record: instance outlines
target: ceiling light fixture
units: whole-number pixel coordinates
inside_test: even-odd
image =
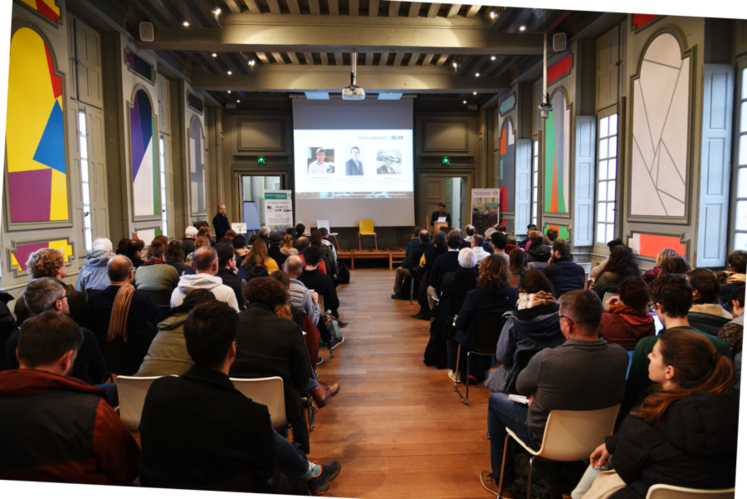
[[[453,67],[456,68],[457,67],[457,63],[455,62],[453,62]]]
[[[520,32],[521,31],[525,31],[526,30],[526,26],[523,26],[523,25],[519,27]]]
[[[232,75],[232,71],[228,70],[230,71],[227,71],[227,73],[228,75]]]
[[[491,19],[495,19],[497,17],[497,13],[494,11],[490,11],[489,15]]]
[[[464,99],[463,104],[467,104],[467,101],[465,100]]]
[[[231,94],[231,90],[228,90],[227,93],[230,94]]]
[[[491,61],[495,61],[496,60],[496,56],[494,55],[495,56],[491,56]]]
[[[214,15],[218,16],[221,12],[221,8],[220,7],[216,7],[213,12],[214,14]]]
[[[190,23],[189,22],[185,20],[185,21],[182,22],[183,26],[188,27],[190,26]]]
[[[211,54],[213,58],[216,58],[217,56],[218,55],[214,52]]]
[[[477,95],[477,94],[476,90],[474,93],[473,91],[473,95]]]
[[[239,103],[240,101],[238,98],[236,102]]]
[[[480,75],[479,71],[478,73],[475,73],[475,77],[479,77]]]
[[[255,62],[254,60],[249,60],[248,62],[249,66],[254,66]]]

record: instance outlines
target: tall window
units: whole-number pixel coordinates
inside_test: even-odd
[[[733,223],[735,231],[735,237],[734,250],[738,249],[747,250],[747,68],[743,68],[741,76],[740,109],[740,119],[738,147],[737,184],[735,202],[736,208],[733,213],[735,217]]]
[[[538,213],[538,206],[539,164],[539,140],[534,140],[533,143],[532,189],[532,210],[531,223],[537,225]]]
[[[92,253],[92,240],[90,194],[89,185],[88,151],[87,142],[86,114],[84,110],[80,110],[78,115],[79,121],[79,142],[80,156],[81,178],[81,186],[84,217],[84,237],[87,254]]]
[[[596,243],[605,243],[615,238],[616,208],[617,147],[618,123],[618,114],[613,114],[599,120],[598,159],[598,170]]]
[[[165,149],[163,136],[160,136],[159,143],[159,163],[160,175],[161,197],[162,221],[162,235],[168,236],[167,225],[166,189],[165,174]]]

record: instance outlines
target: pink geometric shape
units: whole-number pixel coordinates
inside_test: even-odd
[[[39,249],[46,248],[50,247],[48,242],[44,242],[42,243],[36,243],[23,245],[19,245],[13,253],[18,263],[21,270],[23,271],[27,270],[26,264],[30,255]]]
[[[10,202],[11,223],[50,221],[52,173],[51,167],[45,169],[8,173],[8,190]]]

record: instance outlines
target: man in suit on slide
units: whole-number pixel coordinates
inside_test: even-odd
[[[352,158],[346,162],[346,175],[350,176],[363,175],[363,171],[362,164],[358,159],[360,153],[359,148],[355,146],[351,148],[351,154]]]

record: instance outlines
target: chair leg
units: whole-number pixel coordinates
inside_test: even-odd
[[[527,499],[531,499],[532,472],[534,457],[532,456],[529,460],[528,476],[527,481]]]
[[[308,416],[309,432],[313,431],[315,428],[315,417],[317,410],[318,410],[310,393],[307,393],[307,412]]]
[[[375,244],[375,248],[378,252],[377,237],[377,236],[374,232]]]
[[[470,354],[469,350],[467,351],[466,360],[467,365],[466,372],[466,379],[464,380],[466,389],[465,399],[468,401],[469,395],[469,391],[470,363]]]
[[[360,251],[361,249],[361,235],[362,234],[358,233],[358,245]]]
[[[461,345],[458,345],[457,361],[455,373],[455,379],[453,387],[453,390],[458,393],[459,396],[462,402],[466,405],[468,405],[467,401],[466,400],[459,391],[457,385],[457,381],[459,378],[459,359],[460,357]]]
[[[414,286],[415,279],[412,276],[411,278],[410,292],[410,303],[412,306],[413,302]]]
[[[504,443],[503,457],[501,465],[501,469],[498,487],[498,498],[500,498],[502,493],[502,489],[504,473],[505,463],[506,458],[507,448],[509,441],[510,436],[507,432]]]

